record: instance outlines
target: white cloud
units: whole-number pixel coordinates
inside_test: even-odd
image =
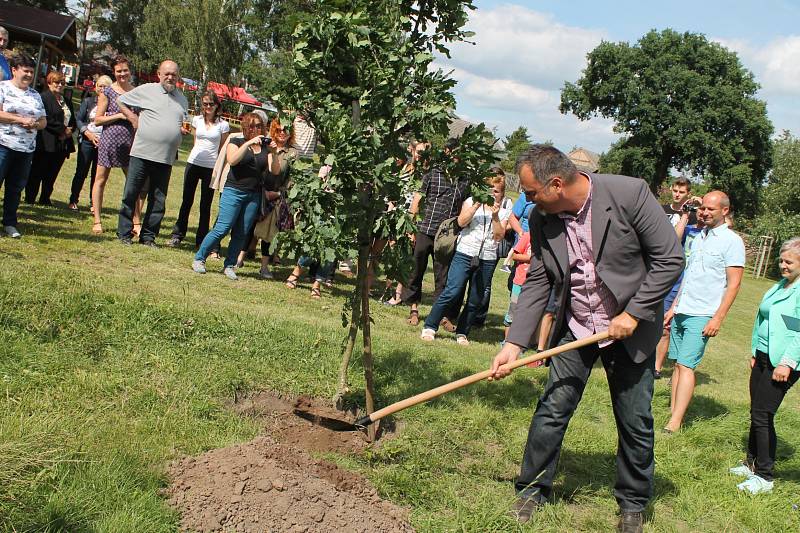
[[[745,40],[714,39],[725,47],[737,52],[745,67],[754,73],[757,81],[761,84],[763,94],[771,96],[796,96],[800,91],[800,35],[779,36],[763,45],[757,46]]]
[[[452,59],[440,58],[436,66],[451,74],[459,83],[455,90],[459,115],[475,122],[484,122],[489,126],[496,126],[498,135],[506,135],[521,125],[526,126],[534,141],[552,140],[560,148],[568,150],[575,144],[602,152],[618,137],[611,129],[611,121],[599,119],[583,122],[571,115],[563,115],[559,112],[560,90],[565,81],[576,81],[585,65],[587,55],[606,35],[604,31],[567,26],[556,21],[553,16],[514,5],[503,5],[493,9],[476,11],[472,14],[468,28],[476,33],[474,38],[476,45],[460,43],[451,48]]]
[[[565,81],[575,81],[585,65],[585,55],[606,36],[605,31],[567,26],[557,22],[552,15],[541,13],[515,5],[503,5],[494,9],[474,11],[471,15],[468,28],[476,33],[475,38],[476,45],[457,43],[452,48],[453,64],[481,76],[489,78],[513,79],[525,84],[552,90],[560,88]]]

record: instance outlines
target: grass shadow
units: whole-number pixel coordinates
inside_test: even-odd
[[[684,420],[684,427],[690,427],[696,422],[701,422],[708,419],[719,417],[727,414],[731,411],[726,406],[708,396],[700,395],[695,394],[691,401],[687,414]]]

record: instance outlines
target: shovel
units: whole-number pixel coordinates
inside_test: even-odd
[[[358,419],[350,430],[362,429],[387,416],[423,402],[427,401],[455,390],[489,378],[492,370],[486,370],[435,388],[395,403],[376,411],[369,415]],[[567,351],[577,349],[588,345],[606,340],[609,336],[607,330],[591,336],[552,348],[517,360],[504,366],[512,370],[527,364],[547,359]]]

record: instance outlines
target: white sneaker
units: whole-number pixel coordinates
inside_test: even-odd
[[[469,346],[470,343],[466,335],[462,334],[457,334],[455,340],[455,341],[458,345],[465,346]]]
[[[429,342],[434,340],[435,338],[436,331],[432,329],[428,328],[423,328],[420,336],[421,340]]]
[[[12,226],[4,226],[4,230],[7,235],[12,238],[20,238],[22,234],[18,231],[16,227]]]
[[[737,485],[738,489],[743,491],[746,490],[752,494],[766,493],[771,492],[774,486],[774,481],[768,481],[753,473],[747,480]]]
[[[262,268],[260,271],[260,275],[261,279],[267,280],[271,280],[275,278],[274,277],[271,271],[267,268]]]
[[[740,461],[738,465],[729,469],[729,473],[734,475],[746,477],[750,477],[754,473],[748,465],[741,461]]]
[[[192,263],[192,268],[194,272],[201,274],[205,274],[206,272],[205,261],[201,260],[194,260]]]
[[[236,275],[235,268],[233,267],[225,267],[223,271],[224,275],[229,278],[229,279],[234,281],[238,280],[238,276]]]

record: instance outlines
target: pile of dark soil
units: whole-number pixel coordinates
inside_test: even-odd
[[[294,409],[312,410],[324,416],[343,418],[340,412],[327,408],[308,398],[291,401],[265,392],[237,403],[233,407],[239,413],[257,417],[265,422],[265,434],[247,443],[210,451],[198,457],[185,458],[172,464],[169,470],[172,483],[167,492],[170,503],[181,511],[181,529],[194,531],[281,532],[411,532],[406,511],[380,498],[375,489],[363,476],[342,469],[332,463],[311,457],[308,452],[358,453],[370,445],[360,432],[334,432],[295,415]]]

